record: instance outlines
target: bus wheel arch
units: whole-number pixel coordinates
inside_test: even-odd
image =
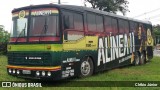
[[[78,76],[83,77],[91,76],[92,75],[94,71],[94,67],[93,58],[89,56],[84,56],[86,57],[82,58],[80,66],[80,75]]]
[[[93,73],[95,73],[95,68],[96,64],[94,58],[91,56],[89,56],[91,59],[93,63]]]

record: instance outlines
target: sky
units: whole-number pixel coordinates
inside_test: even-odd
[[[135,18],[135,19],[151,21],[153,25],[160,24],[160,4],[159,6],[160,0],[128,0],[129,4],[128,3],[128,8],[130,11],[131,12],[127,12],[126,15],[128,17]],[[44,4],[55,3],[55,4],[59,1],[57,0],[1,0],[2,4],[1,2],[0,9],[1,9],[0,16],[0,25],[4,25],[5,26],[5,30],[9,31],[10,33],[11,28],[12,16],[11,11],[15,8],[17,8],[27,6],[32,4],[33,5]],[[62,4],[76,5],[83,6],[84,4],[84,0],[61,0]],[[120,15],[122,15],[121,13]]]

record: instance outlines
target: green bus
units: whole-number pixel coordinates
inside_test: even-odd
[[[71,77],[78,77],[76,76],[84,77],[92,75],[92,74],[100,71],[107,70],[118,67],[131,64],[137,65],[141,65],[152,59],[153,55],[153,51],[152,46],[153,46],[152,31],[152,26],[150,22],[146,22],[125,17],[102,11],[80,6],[66,5],[46,4],[41,5],[33,5],[25,7],[14,9],[12,13],[13,28],[11,32],[11,36],[10,41],[7,47],[8,51],[8,60],[7,71],[9,75],[26,78],[37,79],[45,79],[56,80],[63,79]]]

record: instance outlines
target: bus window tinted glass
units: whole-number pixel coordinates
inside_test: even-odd
[[[74,13],[74,29],[79,30],[83,30],[83,19],[81,14]]]
[[[103,17],[101,16],[96,15],[96,22],[97,28],[97,32],[103,32],[104,31],[103,26]]]
[[[118,22],[119,26],[119,33],[121,34],[125,33],[124,32],[128,34],[129,32],[129,26],[128,21],[120,19],[119,20]]]
[[[42,16],[40,17],[33,17],[31,21],[32,23],[31,22],[31,27],[30,36],[58,36],[59,35],[58,32],[58,16]]]
[[[138,24],[135,22],[130,21],[130,32],[134,32],[135,33],[138,28]]]
[[[72,13],[65,11],[62,13],[64,14],[63,19],[64,25],[64,29],[73,29],[74,28],[74,24],[73,19],[74,21],[73,17],[73,13]]]
[[[28,22],[27,18],[21,18],[17,19],[13,19],[13,29],[11,33],[11,37],[23,37],[27,36],[27,28]]]
[[[105,17],[105,31],[107,34],[111,34],[109,33],[112,32],[112,25],[111,20],[112,22],[111,17]]]
[[[106,34],[117,35],[118,33],[117,23],[117,19],[116,19],[109,17],[105,16],[105,30]]]
[[[117,35],[118,34],[117,21],[117,20],[112,18],[112,27],[113,35]]]
[[[95,14],[87,14],[87,19],[88,27],[88,31],[96,31],[96,18]]]

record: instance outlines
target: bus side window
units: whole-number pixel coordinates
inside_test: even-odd
[[[130,21],[130,32],[136,33],[137,27],[138,29],[138,24],[136,22]]]
[[[120,19],[118,20],[119,28],[119,34],[125,34],[123,33],[129,34],[129,26],[128,21]]]
[[[106,31],[107,35],[111,35],[109,34],[113,35],[117,35],[118,33],[117,19],[106,16],[105,17],[105,33]]]
[[[94,14],[91,13],[87,14],[87,19],[88,27],[88,31],[96,31],[96,18],[95,14]]]
[[[96,15],[96,25],[97,29],[96,27],[97,31],[98,32],[103,32],[104,31],[103,22],[103,17],[99,15]]]
[[[135,27],[135,23],[131,21],[129,22],[130,24],[130,32],[134,32],[136,30]]]
[[[119,34],[123,34],[124,32],[124,21],[120,19],[118,20],[119,30]]]
[[[64,36],[64,40],[69,41],[74,41],[79,39],[83,37],[84,37],[83,24],[83,15],[79,13],[73,12],[65,12],[64,15],[64,20],[63,18],[64,26],[64,33],[63,31]]]
[[[116,19],[112,18],[112,27],[113,35],[118,35],[118,32],[117,21]]]
[[[105,16],[105,20],[104,18],[105,22],[104,20],[105,24],[105,31],[107,35],[110,35],[111,31],[112,33],[112,28],[111,17]]]
[[[103,17],[102,16],[97,14],[97,15],[93,13],[88,13],[87,16],[88,30],[88,31],[95,32],[103,32],[104,30],[103,21]]]
[[[74,29],[77,30],[83,31],[83,15],[78,13],[74,13]]]
[[[73,29],[74,28],[73,25],[74,24],[73,21],[73,14],[69,12],[63,12],[64,14],[63,19],[64,25],[64,29]]]
[[[125,21],[125,31],[128,35],[129,33],[129,22],[127,21]]]

